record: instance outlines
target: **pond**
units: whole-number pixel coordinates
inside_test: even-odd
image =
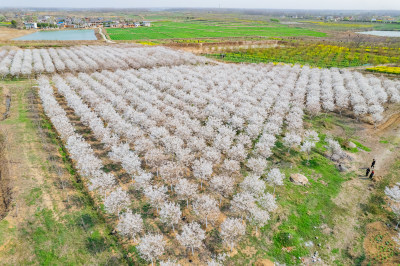
[[[378,36],[385,37],[400,37],[400,31],[368,31],[364,32],[356,32],[362,34]]]
[[[20,37],[13,39],[14,40],[97,40],[94,30],[50,30],[48,31],[40,31]]]

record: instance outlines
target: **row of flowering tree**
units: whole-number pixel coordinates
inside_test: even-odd
[[[75,72],[90,72],[107,69],[113,70],[120,69],[165,66],[187,64],[198,64],[205,63],[207,59],[188,53],[169,49],[162,47],[142,47],[123,45],[116,46],[76,46],[68,48],[53,48],[10,50],[4,48],[0,50],[0,76],[4,78],[6,76],[28,76],[36,74]]]

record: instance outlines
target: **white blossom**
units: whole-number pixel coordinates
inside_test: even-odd
[[[193,209],[196,215],[199,216],[200,220],[204,221],[207,228],[208,221],[209,221],[213,224],[218,218],[220,214],[220,210],[219,210],[217,201],[210,197],[210,196],[201,194],[197,197],[193,204]]]
[[[137,251],[138,250],[141,257],[149,262],[150,260],[153,265],[153,261],[160,257],[164,252],[165,247],[166,243],[163,239],[163,235],[159,234],[151,235],[153,234],[148,234],[141,238],[140,243],[137,247]]]
[[[231,250],[231,252],[234,246],[240,239],[243,235],[245,235],[246,226],[240,219],[232,218],[227,218],[221,225],[221,236],[223,240],[226,244],[230,246]]]
[[[180,244],[191,249],[192,253],[193,254],[194,254],[194,250],[195,248],[199,248],[202,246],[202,242],[205,238],[205,231],[201,228],[199,224],[195,222],[191,222],[193,223],[185,224],[182,228],[182,232],[176,236],[176,237]]]
[[[179,221],[182,213],[178,204],[170,202],[166,202],[161,206],[160,213],[160,220],[164,223],[168,225],[172,226],[173,230],[175,230],[174,227],[175,224],[178,224]]]
[[[116,228],[119,233],[123,236],[128,237],[135,239],[136,235],[142,231],[143,229],[143,221],[140,215],[141,214],[133,214],[131,210],[128,210],[128,211],[122,214],[120,219]]]

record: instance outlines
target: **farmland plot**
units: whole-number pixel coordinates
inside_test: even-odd
[[[223,252],[233,250],[245,235],[267,224],[271,213],[278,208],[273,194],[265,193],[266,187],[281,186],[285,177],[278,168],[269,167],[267,159],[271,155],[278,136],[282,136],[284,144],[288,150],[301,146],[301,151],[308,152],[318,141],[318,134],[303,128],[303,114],[316,115],[320,113],[345,110],[353,112],[356,118],[370,117],[376,124],[382,119],[383,105],[388,102],[400,102],[400,83],[354,72],[283,65],[221,65],[212,66],[180,66],[133,70],[123,70],[73,74],[55,75],[50,79],[42,76],[39,80],[39,92],[45,111],[63,140],[77,168],[95,197],[103,203],[105,211],[109,213],[119,234],[129,239],[142,259],[151,262],[183,259],[188,254],[197,255],[200,263],[215,263],[223,261]],[[327,139],[332,158],[339,158],[345,155],[336,140]],[[250,173],[244,177],[243,171]]]

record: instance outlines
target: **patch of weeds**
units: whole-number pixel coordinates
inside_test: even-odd
[[[339,253],[339,249],[337,248],[333,248],[335,249],[332,249],[331,253],[334,254],[338,254]]]
[[[97,230],[93,232],[90,237],[87,238],[87,242],[86,246],[90,253],[95,254],[105,251],[109,246],[104,237],[103,237]]]
[[[309,123],[313,125],[314,128],[321,128],[328,129],[332,129],[335,123],[335,121],[333,115],[329,114],[322,114],[324,115],[314,116],[316,117],[311,117],[308,115],[305,116],[304,121]]]
[[[356,266],[360,266],[363,265],[364,260],[365,262],[366,257],[364,253],[363,254],[356,258],[354,262],[354,263]]]
[[[371,150],[371,149],[365,146],[359,142],[354,140],[351,141],[359,148],[365,151],[370,152]]]
[[[137,249],[136,246],[130,246],[128,249],[129,254],[133,257],[132,259],[134,263],[134,265],[146,265],[148,264],[145,260],[141,258]]]
[[[31,219],[25,227],[21,237],[24,237],[28,239],[36,256],[35,260],[41,265],[80,265],[88,263],[103,264],[112,256],[117,256],[121,263],[122,255],[115,250],[114,240],[107,233],[107,229],[102,225],[103,221],[97,217],[97,213],[87,206],[83,210],[70,213],[65,216],[58,216],[56,220],[54,211],[47,209],[37,210],[32,220]]]
[[[0,221],[0,245],[2,245],[6,239],[7,239],[10,234],[14,234],[15,230],[15,228],[10,228],[9,222],[5,220],[1,220],[3,221]]]
[[[31,206],[37,203],[37,201],[39,201],[41,197],[43,192],[42,192],[41,188],[37,187],[32,189],[31,189],[28,195],[25,196],[25,201],[28,206]]]

